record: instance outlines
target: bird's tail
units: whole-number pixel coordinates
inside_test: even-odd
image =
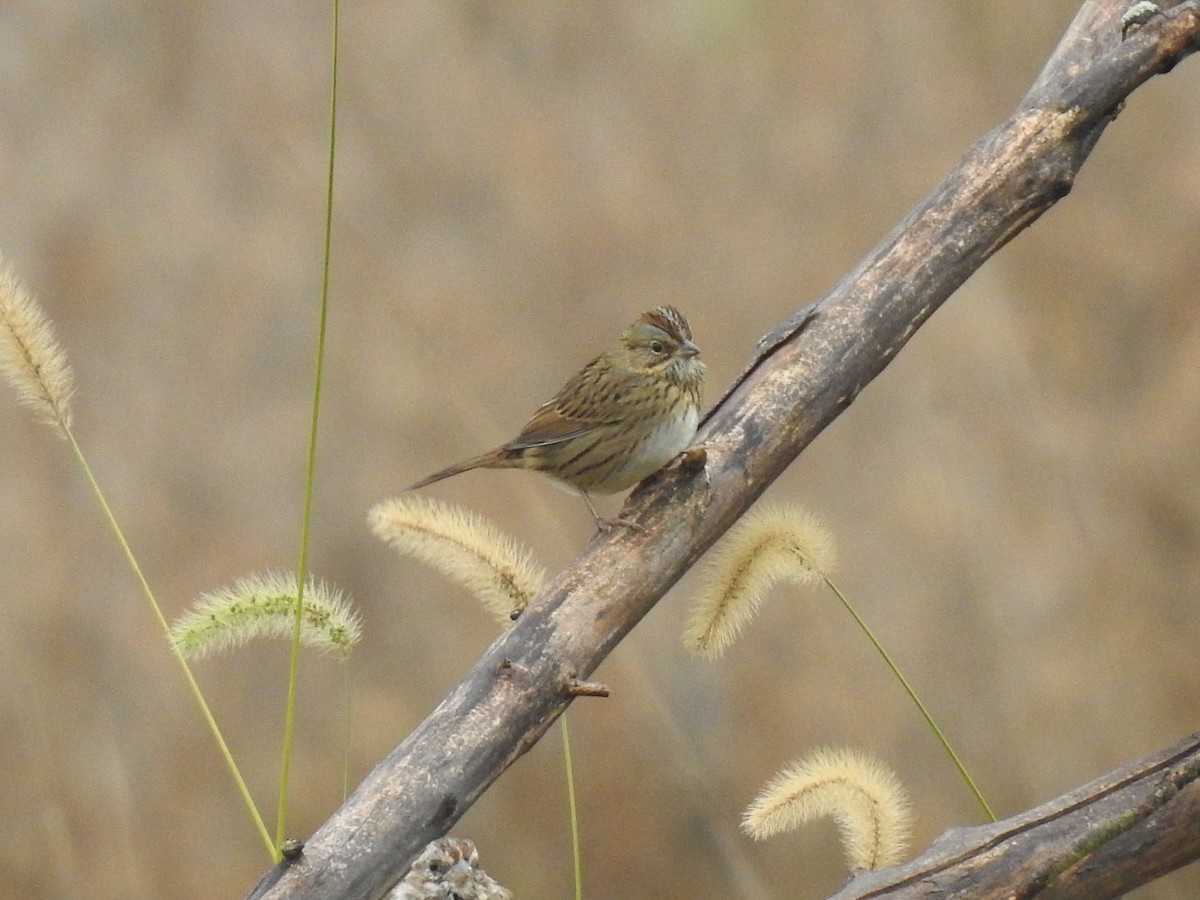
[[[479,455],[438,471],[409,486],[406,490],[413,490],[476,468],[509,468],[519,464],[519,455],[499,449]]]

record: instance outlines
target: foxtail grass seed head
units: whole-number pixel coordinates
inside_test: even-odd
[[[684,633],[684,644],[691,652],[712,659],[719,658],[754,616],[768,590],[780,580],[789,580],[801,586],[817,586],[829,576],[835,561],[835,546],[832,536],[811,514],[796,505],[770,507],[748,514],[720,541],[711,554],[701,592],[695,602]]]
[[[824,817],[832,817],[838,828],[843,850],[851,871],[884,868],[900,861],[909,840],[911,827],[911,809],[906,793],[894,774],[875,758],[863,753],[843,748],[822,748],[789,766],[772,779],[746,811],[742,825],[743,831],[758,841],[782,832],[796,830],[802,825]]]
[[[265,637],[290,639],[293,633],[298,586],[294,574],[271,572],[237,579],[232,586],[202,596],[171,628],[171,639],[186,658],[197,659]],[[310,578],[305,587],[300,639],[303,645],[347,655],[361,635],[361,623],[358,615],[340,592]]]
[[[369,520],[374,534],[401,553],[414,557],[435,568],[470,591],[503,623],[510,624],[513,612],[524,608],[540,590],[546,579],[545,570],[533,560],[530,552],[487,520],[467,510],[419,497],[408,496],[380,502],[370,511]]]
[[[23,287],[7,262],[0,256],[0,373],[16,389],[20,402],[34,410],[40,420],[54,428],[65,438],[71,423],[71,401],[74,391],[74,379],[64,352],[58,343],[51,323],[37,302]]]

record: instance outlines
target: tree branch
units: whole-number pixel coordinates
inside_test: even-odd
[[[1019,816],[990,825],[948,831],[925,854],[910,863],[879,872],[862,873],[830,900],[867,900],[874,897],[895,900],[935,897],[945,900],[958,897],[980,900],[1036,896],[1041,900],[1102,900],[1119,895],[1200,857],[1200,735],[1193,735],[1171,748],[1112,773]]]
[[[889,362],[939,305],[997,250],[1070,191],[1076,173],[1126,97],[1149,77],[1169,70],[1200,43],[1200,17],[1189,2],[1151,19],[1122,41],[1120,18],[1128,2],[1087,1],[1017,113],[974,145],[945,180],[830,293],[762,339],[753,362],[704,420],[693,452],[634,491],[623,514],[645,530],[620,529],[595,537],[573,564],[558,576],[419,727],[378,765],[343,806],[308,842],[300,859],[283,863],[262,880],[253,898],[378,898],[427,842],[443,834],[509,765],[533,745],[572,699],[570,684],[587,676],[693,563]]]

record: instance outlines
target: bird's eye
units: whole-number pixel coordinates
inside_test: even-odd
[[[664,343],[656,340],[649,343],[649,348],[654,355],[662,355],[666,350]]]
[[[444,862],[440,860],[432,860],[429,864],[429,870],[432,875],[440,875],[447,868]]]

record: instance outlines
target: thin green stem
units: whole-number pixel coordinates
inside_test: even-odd
[[[352,693],[351,660],[348,655],[343,661],[344,675],[344,720],[343,725],[344,737],[342,801],[344,803],[348,797],[351,767],[351,755],[352,709]]]
[[[940,743],[952,760],[970,790],[990,821],[997,821],[996,816],[947,738],[913,688],[868,626],[849,601],[829,578],[824,578],[825,582],[834,593],[868,638],[891,671],[920,712]]]
[[[62,429],[104,515],[155,616],[167,639],[168,646],[180,668],[210,732],[218,744],[220,752],[269,855],[275,857],[275,846],[230,750],[187,662],[171,637],[170,626],[145,577],[104,494],[72,432],[60,423]]]
[[[304,594],[304,586],[307,574],[320,405],[326,340],[331,253],[332,212],[334,192],[340,0],[332,0],[332,55],[331,68],[329,138],[322,285],[311,419],[297,583],[298,589],[290,662],[282,755],[275,847],[280,847],[285,838],[290,767],[293,746]]]
[[[566,715],[565,711],[560,717],[567,787],[572,846],[575,892],[575,900],[582,900],[583,894],[581,856],[581,845],[571,749]]]

